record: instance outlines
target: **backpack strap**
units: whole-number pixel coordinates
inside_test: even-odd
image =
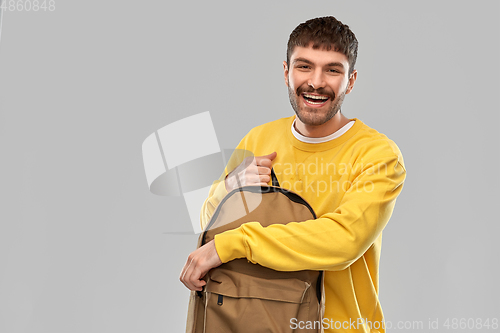
[[[280,187],[278,180],[276,176],[273,167],[271,170],[271,174],[272,186]]]

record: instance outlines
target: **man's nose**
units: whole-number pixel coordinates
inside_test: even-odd
[[[324,88],[326,84],[325,81],[324,74],[323,72],[319,70],[315,70],[315,71],[311,73],[311,77],[309,78],[308,85],[312,87],[313,89],[317,89]]]

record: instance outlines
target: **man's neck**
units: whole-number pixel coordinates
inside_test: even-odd
[[[307,137],[311,137],[315,138],[324,137],[336,132],[351,120],[346,117],[339,111],[334,117],[325,123],[317,126],[304,124],[297,116],[296,118],[295,125],[295,129],[302,135]]]

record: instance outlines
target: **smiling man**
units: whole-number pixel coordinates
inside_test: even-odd
[[[379,299],[379,265],[382,232],[392,213],[396,199],[401,192],[406,173],[401,153],[394,142],[356,118],[348,119],[341,111],[343,100],[352,90],[357,78],[355,67],[358,43],[354,34],[348,27],[332,17],[323,17],[310,20],[297,26],[291,34],[288,42],[287,59],[283,64],[285,82],[295,115],[256,127],[245,136],[237,148],[250,151],[256,156],[251,164],[242,166],[227,174],[225,181],[214,185],[202,209],[202,226],[206,224],[225,195],[238,186],[266,184],[270,182],[271,167],[275,171],[281,186],[299,194],[308,201],[319,218],[298,223],[278,224],[263,228],[257,221],[244,224],[238,228],[216,235],[215,239],[191,253],[181,273],[180,279],[190,290],[201,290],[205,284],[203,277],[211,268],[238,258],[245,258],[254,263],[280,271],[324,270],[325,310],[322,326],[326,332],[385,332],[383,314]],[[300,333],[300,323],[291,321],[291,328]]]

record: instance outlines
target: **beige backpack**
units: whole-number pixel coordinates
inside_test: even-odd
[[[273,270],[250,262],[246,259],[237,259],[210,270],[205,277],[207,283],[201,292],[191,292],[186,331],[188,333],[253,333],[322,332],[321,321],[324,308],[323,271],[297,271],[289,272]],[[206,228],[199,238],[198,247],[212,240],[216,234],[235,228],[246,222],[257,221],[266,226],[273,224],[285,224],[292,221],[298,222],[317,218],[311,206],[297,194],[280,187],[272,169],[273,186],[245,186],[234,190],[227,194],[218,206]],[[314,329],[304,329],[308,326]]]

